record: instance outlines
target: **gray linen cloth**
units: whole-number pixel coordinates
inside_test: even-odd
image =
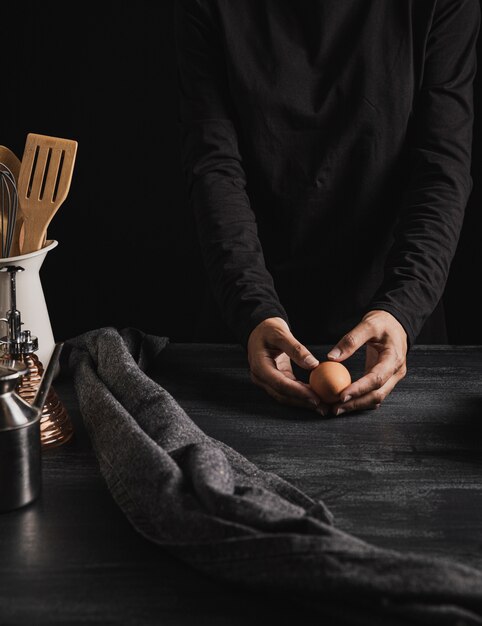
[[[328,508],[273,473],[263,471],[231,448],[201,431],[171,395],[146,373],[158,354],[169,342],[168,338],[148,335],[137,329],[127,328],[120,331],[107,327],[87,332],[65,342],[61,366],[72,373],[83,419],[97,456],[101,472],[113,497],[134,528],[147,539],[213,579],[266,594],[269,599],[292,602],[322,619],[322,623],[356,625],[482,625],[482,572],[458,563],[378,548],[338,529]]]

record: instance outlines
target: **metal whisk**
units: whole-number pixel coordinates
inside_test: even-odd
[[[0,162],[0,211],[1,257],[4,258],[9,257],[13,239],[18,208],[18,192],[15,178],[11,170],[4,164]]]

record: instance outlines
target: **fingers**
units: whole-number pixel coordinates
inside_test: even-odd
[[[404,361],[396,352],[393,348],[385,348],[378,351],[378,360],[368,372],[362,377],[344,389],[341,398],[343,402],[347,402],[351,398],[356,398],[382,388],[400,369],[403,365]]]
[[[252,357],[262,352],[266,353],[268,352],[277,355],[284,353],[301,368],[311,370],[319,364],[319,360],[301,343],[297,340],[291,332],[287,323],[282,318],[269,318],[258,325],[252,332],[248,341],[248,357],[250,361]]]
[[[331,349],[327,355],[328,359],[337,361],[344,360],[355,353],[360,347],[375,336],[375,330],[369,321],[362,321],[348,333],[344,335],[340,341]]]
[[[395,317],[389,313],[381,310],[373,310],[366,314],[360,323],[349,332],[331,349],[327,356],[331,360],[342,361],[355,353],[362,345],[366,344],[365,375],[345,388],[341,396],[341,401],[332,407],[333,412],[338,415],[348,411],[375,408],[379,406],[396,385],[406,374],[406,363],[407,337],[405,329]]]
[[[251,363],[251,377],[254,383],[261,387],[273,397],[286,403],[307,408],[314,409],[319,405],[320,399],[308,385],[296,380],[288,357],[282,355],[276,359],[265,354],[261,354]]]
[[[380,387],[372,390],[367,393],[351,399],[346,402],[338,403],[332,407],[333,413],[337,416],[347,412],[359,410],[375,409],[379,408],[387,396],[391,393],[394,388],[406,374],[406,368],[404,365]]]
[[[272,339],[276,347],[283,351],[286,354],[299,366],[304,369],[312,369],[319,364],[319,360],[302,344],[298,341],[288,329],[275,328],[273,331],[275,335]]]
[[[328,414],[327,407],[321,406],[320,399],[308,384],[297,380],[292,370],[292,361],[303,369],[310,370],[317,366],[319,362],[310,351],[293,336],[286,321],[280,318],[268,318],[262,322],[252,331],[248,341],[248,357],[251,378],[254,383],[262,388],[279,402],[311,409],[318,409],[321,414]]]
[[[337,415],[350,411],[378,408],[400,380],[407,374],[406,361],[397,355],[396,351],[392,348],[381,349],[377,351],[371,346],[367,346],[366,365],[366,374],[346,388],[343,392],[341,402],[333,406],[333,412]],[[374,365],[367,372],[367,368],[375,361]]]
[[[310,389],[303,383],[290,378],[276,370],[261,378],[251,371],[251,378],[254,383],[262,388],[271,396],[281,403],[306,408],[312,410],[318,408],[320,401],[318,397],[310,391]]]
[[[261,379],[251,372],[251,379],[256,385],[260,387],[274,399],[281,404],[299,407],[312,410],[315,409],[320,413],[327,416],[328,412],[321,413],[324,407],[320,407],[319,399],[314,401],[303,394],[303,387],[308,391],[307,386],[303,383],[299,381],[293,381],[296,387],[285,385],[283,381],[279,381],[273,385],[273,382],[268,383]],[[287,378],[285,380],[291,380]]]
[[[308,384],[301,381],[297,380],[292,370],[290,359],[285,353],[274,359],[261,359],[259,366],[250,371],[251,380],[265,391],[272,397],[280,403],[288,405],[301,407],[312,410],[315,409],[320,415],[325,416],[329,415],[329,410],[328,406],[324,404]]]

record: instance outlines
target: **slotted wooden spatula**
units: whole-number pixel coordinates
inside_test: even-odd
[[[18,197],[23,219],[19,237],[19,247],[22,255],[41,249],[45,241],[47,229],[53,217],[67,196],[70,187],[78,144],[77,141],[33,133],[28,133],[20,168],[18,184]]]

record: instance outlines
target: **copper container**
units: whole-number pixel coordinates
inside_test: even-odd
[[[53,386],[51,386],[41,413],[40,423],[41,443],[42,447],[50,447],[59,446],[69,441],[72,437],[74,432],[71,420],[65,408],[59,398]],[[36,354],[32,353],[22,355],[16,360],[25,364],[29,371],[22,378],[17,391],[21,398],[32,404],[38,390],[44,369]]]
[[[40,417],[40,424],[41,444],[42,448],[51,447],[57,447],[69,441],[74,433],[72,422],[64,406],[55,391],[54,387],[50,386]],[[34,402],[44,371],[43,366],[35,353],[19,355],[16,359],[11,360],[7,354],[2,362],[6,365],[14,363],[24,365],[27,371],[22,377],[16,391],[20,397],[30,404]]]

